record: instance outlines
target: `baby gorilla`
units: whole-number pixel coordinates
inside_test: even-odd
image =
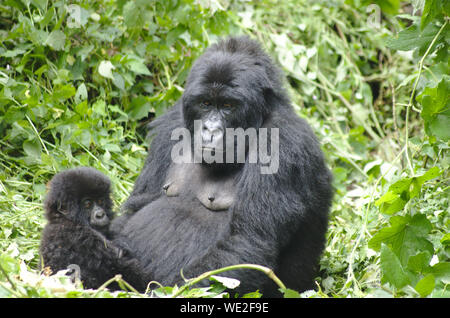
[[[48,223],[45,227],[42,234],[40,250],[42,265],[49,268],[54,272],[65,269],[70,265],[75,264],[79,266],[81,279],[85,288],[97,288],[117,274],[121,274],[125,280],[137,289],[141,291],[145,290],[144,275],[138,262],[119,239],[112,241],[108,239],[108,228],[113,215],[110,194],[110,180],[100,172],[92,168],[82,167],[58,173],[50,182],[50,189],[44,203],[45,212]],[[107,286],[117,290],[117,284]]]

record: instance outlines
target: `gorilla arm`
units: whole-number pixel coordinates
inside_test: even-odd
[[[160,196],[162,192],[163,183],[166,177],[166,173],[169,169],[171,161],[170,154],[171,142],[170,137],[173,129],[179,127],[181,122],[179,104],[175,104],[166,114],[162,115],[149,124],[149,136],[155,136],[150,145],[150,150],[143,169],[135,183],[133,190],[130,196],[120,209],[125,212],[120,216],[115,218],[111,223],[110,230],[114,236],[119,235],[123,227],[133,214]]]

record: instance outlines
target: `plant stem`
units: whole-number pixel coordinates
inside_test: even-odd
[[[406,111],[405,126],[405,153],[406,157],[412,176],[414,176],[414,172],[411,161],[409,157],[408,141],[409,137],[409,131],[408,125],[410,108],[413,106],[413,102],[417,86],[421,76],[422,70],[424,66],[424,60],[429,54],[436,41],[448,23],[447,19],[440,29],[434,37],[427,49],[427,50],[419,62],[419,70],[418,75],[414,84],[413,88]]]
[[[204,279],[209,277],[213,275],[219,274],[227,271],[239,269],[251,269],[258,270],[264,273],[278,285],[281,289],[286,289],[286,287],[283,283],[275,274],[272,269],[260,265],[252,264],[240,264],[236,265],[233,265],[206,272],[195,278],[191,279],[176,292],[173,296],[173,299],[181,294],[187,289],[192,286]]]
[[[121,283],[125,285],[128,289],[137,294],[143,296],[139,292],[128,283],[124,280],[120,274],[116,275],[107,281],[97,289],[96,293],[93,296],[93,298],[96,298],[99,293],[103,290],[109,285],[114,282]]]

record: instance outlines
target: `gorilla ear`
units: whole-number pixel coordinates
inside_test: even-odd
[[[50,200],[45,203],[46,210],[49,215],[61,214],[66,215],[68,214],[68,210],[66,206],[63,204],[61,199],[57,200]]]
[[[59,213],[64,214],[62,215],[67,215],[68,213],[68,209],[65,207],[61,201],[57,201],[55,205],[55,210]]]

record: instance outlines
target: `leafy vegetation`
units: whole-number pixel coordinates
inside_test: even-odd
[[[331,215],[327,246],[321,261],[321,269],[316,281],[319,290],[302,293],[284,289],[285,297],[450,297],[450,238],[449,177],[450,77],[449,50],[450,40],[449,1],[416,0],[411,3],[389,0],[283,1],[156,0],[152,1],[101,0],[91,1],[5,0],[0,3],[0,214],[0,297],[144,297],[132,291],[84,290],[61,274],[48,276],[38,271],[40,233],[45,223],[42,211],[45,183],[58,171],[80,165],[92,166],[106,173],[113,181],[115,203],[117,207],[127,198],[146,157],[145,124],[160,114],[182,95],[184,81],[195,58],[221,35],[246,33],[258,39],[286,71],[289,91],[298,114],[307,119],[319,137],[334,175],[335,197]],[[232,287],[236,282],[214,278],[210,288],[191,288],[151,285],[151,297],[179,296],[192,297],[234,296],[224,293],[224,286]],[[246,297],[260,297],[256,291]]]

